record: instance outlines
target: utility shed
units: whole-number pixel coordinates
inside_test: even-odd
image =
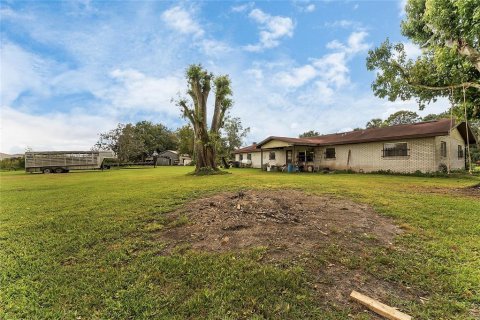
[[[174,165],[178,165],[179,161],[179,155],[177,151],[169,150],[167,150],[160,153],[159,154],[157,160],[157,165],[164,166]]]

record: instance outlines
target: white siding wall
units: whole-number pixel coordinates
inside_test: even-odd
[[[465,169],[465,153],[466,155],[465,145],[464,141],[458,130],[454,128],[449,136],[441,136],[435,137],[435,150],[436,148],[435,156],[437,171],[441,164],[443,164],[450,167],[451,170]],[[447,147],[447,156],[442,158],[441,151],[441,142],[445,140]],[[458,157],[458,146],[460,145],[464,151],[464,156],[461,158]]]
[[[261,153],[259,152],[251,152],[252,158],[251,157],[252,163],[252,168],[261,168]],[[235,154],[235,161],[240,161],[240,154]],[[243,160],[246,160],[249,153],[242,153],[243,157]]]
[[[286,151],[282,149],[275,149],[273,150],[263,150],[263,164],[268,164],[276,166],[282,166],[286,164]],[[269,160],[270,152],[275,152],[275,160]]]

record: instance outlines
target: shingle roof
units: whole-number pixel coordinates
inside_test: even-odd
[[[328,145],[334,145],[351,144],[381,141],[416,138],[429,137],[448,135],[451,128],[455,127],[455,124],[449,119],[442,119],[440,120],[410,124],[392,126],[381,128],[376,128],[324,135],[315,137],[303,138],[292,138],[271,136],[257,144],[257,148],[273,140],[277,140],[297,145],[323,146]],[[464,121],[456,126],[466,141],[466,126]],[[475,139],[470,129],[469,137],[470,143],[475,143]]]
[[[257,148],[257,144],[252,144],[252,145],[242,148],[238,149],[233,152],[235,154],[240,153],[244,153],[259,152],[262,150],[258,149]]]
[[[369,142],[413,138],[430,137],[444,135],[448,135],[450,128],[454,126],[454,123],[451,123],[450,119],[443,119],[436,121],[424,122],[413,124],[398,125],[380,128],[376,128],[339,133],[334,134],[330,134],[312,138],[311,139],[322,145],[327,145],[349,144]]]

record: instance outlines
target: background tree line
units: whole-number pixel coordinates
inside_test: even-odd
[[[195,159],[195,152],[194,131],[190,124],[181,127],[175,130],[170,129],[161,123],[153,123],[149,121],[141,121],[134,124],[130,123],[125,124],[119,123],[117,127],[106,132],[99,134],[99,139],[92,149],[97,150],[112,150],[116,155],[120,163],[144,162],[155,153],[160,153],[166,150],[175,150],[182,154],[187,154],[191,156]],[[244,128],[239,117],[227,117],[224,121],[223,127],[220,131],[220,138],[217,143],[217,151],[216,160],[219,164],[222,157],[229,159],[232,152],[236,149],[241,147],[244,139],[249,132],[249,128]]]
[[[17,157],[7,158],[0,160],[0,169],[3,170],[17,170],[24,169],[25,167],[25,158],[26,157],[22,156],[21,157]]]

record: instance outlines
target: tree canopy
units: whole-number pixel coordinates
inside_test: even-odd
[[[239,117],[227,117],[223,128],[221,131],[221,142],[219,148],[219,156],[222,157],[228,158],[232,155],[233,151],[241,147],[244,139],[250,131],[250,127],[244,128]]]
[[[422,118],[415,112],[407,110],[400,110],[388,116],[387,119],[383,120],[380,118],[376,118],[372,119],[366,123],[366,129],[374,128],[378,128],[396,125],[418,123],[416,122],[437,120],[450,117],[449,112],[445,112],[438,114],[430,114]]]
[[[384,126],[384,121],[382,119],[378,118],[375,118],[366,123],[366,127],[367,129],[374,128],[379,128]]]
[[[176,149],[177,145],[177,139],[173,132],[162,124],[157,124],[147,121],[141,121],[134,124],[118,124],[116,128],[100,134],[99,139],[93,149],[104,150],[113,150],[120,162],[130,162],[143,161],[155,152],[159,152],[171,149]]]
[[[372,85],[375,95],[382,98],[387,97],[390,101],[416,99],[421,109],[441,97],[450,97],[456,117],[463,117],[464,111],[464,91],[466,101],[467,117],[471,119],[480,118],[480,0],[408,0],[405,8],[406,16],[401,25],[401,33],[422,49],[422,54],[414,60],[408,57],[403,43],[391,43],[388,39],[377,48],[369,51],[367,62],[367,69],[377,71],[377,76]]]
[[[307,131],[299,135],[299,138],[306,138],[311,137],[320,136],[320,133],[314,130],[310,130],[308,131]]]
[[[406,110],[400,110],[390,115],[385,121],[386,126],[390,126],[404,124],[409,124],[416,123],[421,121],[421,117],[415,112]]]
[[[449,111],[447,111],[437,114],[429,114],[422,118],[422,121],[430,121],[443,119],[448,118],[450,118],[450,114]]]
[[[178,141],[178,149],[179,153],[183,154],[187,154],[193,156],[194,152],[194,133],[193,128],[189,125],[185,125],[178,129],[177,129],[176,133]]]

